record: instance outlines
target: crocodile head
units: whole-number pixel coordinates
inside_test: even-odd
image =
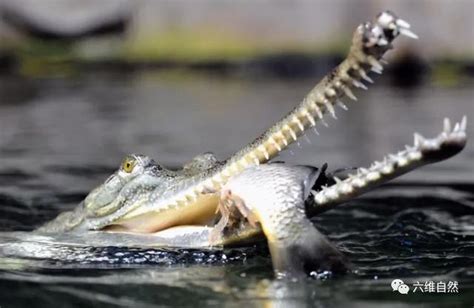
[[[131,154],[126,156],[121,163],[119,169],[113,174],[101,185],[90,192],[84,201],[84,206],[93,217],[106,215],[108,213],[116,213],[119,205],[115,201],[122,193],[122,198],[127,199],[130,197],[131,190],[136,191],[137,195],[145,193],[150,190],[154,190],[160,186],[171,186],[175,180],[180,179],[185,176],[191,177],[211,168],[219,163],[212,153],[205,153],[197,156],[183,166],[182,172],[174,172],[162,166],[149,157],[141,154]],[[128,186],[129,192],[122,191]]]
[[[42,232],[102,230],[125,231],[143,233],[151,233],[180,224],[202,224],[210,222],[214,218],[217,205],[217,197],[212,194],[202,194],[193,199],[191,205],[188,195],[189,190],[195,187],[197,183],[220,168],[220,164],[211,152],[196,156],[179,170],[171,170],[166,168],[147,156],[139,154],[130,154],[125,157],[116,171],[100,185],[91,191],[75,210],[63,213],[53,220],[38,229]]]
[[[217,204],[217,197],[205,194],[193,199],[193,203],[183,207],[178,197],[194,187],[195,183],[199,181],[214,169],[218,168],[219,164],[212,154],[206,153],[196,157],[181,169],[176,171],[167,169],[146,156],[134,154],[126,156],[118,170],[101,185],[92,191],[85,199],[83,204],[86,219],[85,224],[86,229],[91,230],[105,229],[145,233],[154,232],[179,224],[200,224],[209,222],[213,218]]]

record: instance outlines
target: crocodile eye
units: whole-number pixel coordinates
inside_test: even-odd
[[[121,169],[127,173],[131,173],[136,164],[136,160],[131,157],[126,157],[122,163],[121,168]]]

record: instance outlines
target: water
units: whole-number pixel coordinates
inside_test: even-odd
[[[326,277],[297,281],[273,278],[269,256],[264,245],[215,251],[109,247],[103,248],[77,248],[60,245],[31,243],[21,256],[0,256],[0,307],[49,306],[151,307],[155,305],[224,306],[300,306],[313,305],[319,307],[348,306],[372,307],[387,306],[427,306],[442,305],[471,307],[474,301],[474,148],[471,141],[461,154],[445,162],[421,169],[344,206],[317,217],[315,223],[353,262],[354,273],[343,277]],[[177,167],[200,152],[213,151],[220,158],[226,158],[256,136],[294,106],[314,83],[314,79],[294,81],[175,73],[135,72],[124,75],[102,73],[86,74],[64,79],[27,79],[0,76],[0,231],[29,231],[63,211],[72,208],[93,188],[112,172],[126,153],[132,152],[150,155],[165,165]],[[470,81],[455,87],[424,86],[420,88],[404,89],[381,85],[359,94],[359,102],[348,104],[349,112],[339,110],[337,121],[329,119],[329,128],[319,127],[320,136],[308,134],[310,144],[303,139],[279,158],[291,162],[318,165],[327,162],[331,168],[366,165],[390,152],[396,152],[412,141],[412,132],[418,131],[430,137],[441,131],[443,116],[459,122],[464,113],[469,116],[468,135],[474,136],[473,85]],[[411,288],[418,281],[458,281],[458,294],[414,293],[403,295],[391,290],[390,281],[401,278]],[[2,242],[8,242],[8,233],[3,233]]]

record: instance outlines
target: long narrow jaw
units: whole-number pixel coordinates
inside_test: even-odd
[[[381,162],[376,161],[368,168],[358,168],[355,174],[350,174],[346,179],[342,180],[336,179],[336,183],[317,192],[313,191],[314,204],[307,207],[307,213],[311,216],[316,215],[354,198],[392,179],[428,164],[430,164],[445,160],[459,153],[465,146],[467,142],[466,128],[467,126],[467,118],[465,115],[461,121],[452,127],[450,119],[444,119],[443,131],[436,137],[429,139],[417,133],[414,134],[414,143],[411,147],[407,145],[405,150],[400,151],[396,154],[390,154],[384,158]]]
[[[281,120],[271,127],[251,143],[231,157],[224,165],[199,183],[176,197],[171,206],[176,207],[184,207],[190,205],[205,192],[218,191],[225,185],[228,179],[240,173],[249,167],[265,163],[275,157],[310,129],[316,130],[316,124],[320,121],[323,125],[327,125],[324,118],[327,113],[336,119],[336,106],[347,109],[346,105],[340,100],[346,96],[353,100],[357,100],[352,90],[353,88],[368,89],[363,82],[373,83],[372,79],[368,76],[370,72],[383,73],[382,57],[388,50],[392,49],[392,41],[401,34],[413,38],[417,36],[409,30],[410,26],[407,22],[399,18],[388,10],[378,15],[374,21],[359,25],[353,35],[351,48],[347,57],[344,61],[317,84],[307,95],[299,105],[290,112]]]

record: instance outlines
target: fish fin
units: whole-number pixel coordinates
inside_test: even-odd
[[[349,268],[349,263],[344,255],[332,244],[327,239],[327,238],[311,225],[310,228],[301,234],[297,239],[290,242],[281,241],[269,241],[268,244],[272,259],[273,267],[278,276],[300,277],[308,275],[312,272],[330,271],[333,274],[340,274],[348,272]]]

